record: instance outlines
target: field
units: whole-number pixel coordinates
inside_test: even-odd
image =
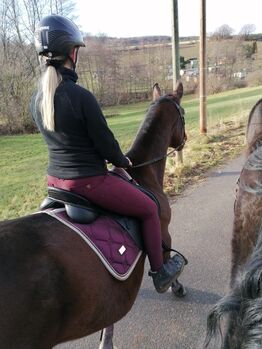
[[[249,111],[254,104],[262,95],[262,87],[245,88],[214,95],[208,98],[208,136],[199,135],[198,117],[198,99],[194,96],[184,96],[182,104],[186,112],[186,125],[188,140],[184,152],[184,164],[176,165],[174,158],[169,159],[165,184],[166,191],[171,195],[182,190],[189,183],[203,177],[203,172],[225,160],[226,158],[234,156],[242,151],[244,144],[244,128]],[[0,219],[7,219],[17,217],[35,211],[46,194],[45,173],[47,162],[47,150],[39,134],[31,135],[7,136],[0,136],[0,163],[1,173],[0,190],[1,194],[0,209]],[[127,150],[133,140],[150,102],[144,102],[135,104],[108,108],[104,110],[105,115],[110,115],[108,122],[123,149]]]
[[[193,57],[199,57],[199,42],[193,42],[195,41],[191,42],[181,42],[180,45],[180,50],[179,48],[180,55],[185,57],[185,61]],[[262,43],[261,41],[257,41],[257,52],[254,56],[254,60],[252,69],[255,70],[260,69],[262,64]],[[207,62],[209,59],[209,57],[211,57],[213,52],[215,52],[218,44],[216,41],[208,40],[207,41]],[[224,41],[224,43],[220,41],[220,46],[223,51],[223,46],[224,44],[225,46],[228,41]],[[250,44],[253,42],[246,42],[246,45]],[[243,67],[244,69],[244,63],[243,65],[242,69]]]

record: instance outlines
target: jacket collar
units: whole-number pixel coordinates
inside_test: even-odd
[[[62,67],[61,69],[60,67],[60,72],[62,76],[63,80],[71,80],[76,83],[78,79],[78,77],[77,73],[73,70],[68,68]]]

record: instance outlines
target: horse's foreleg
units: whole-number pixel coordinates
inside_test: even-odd
[[[99,349],[114,349],[113,342],[113,335],[114,325],[112,325],[102,330],[100,341],[100,344]]]

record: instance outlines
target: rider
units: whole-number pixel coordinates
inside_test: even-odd
[[[79,48],[85,45],[81,34],[78,28],[71,20],[59,15],[48,15],[41,20],[35,34],[35,44],[42,70],[42,74],[37,94],[32,98],[31,109],[35,121],[48,147],[49,157],[49,164],[47,172],[47,178],[48,186],[52,186],[80,194],[102,208],[124,215],[136,217],[141,220],[143,239],[150,263],[151,269],[149,274],[152,278],[157,292],[161,293],[166,291],[182,271],[184,264],[183,258],[177,254],[164,263],[163,258],[160,221],[158,215],[158,209],[154,201],[133,185],[119,177],[110,175],[106,166],[107,160],[117,167],[127,168],[132,166],[131,160],[123,154],[117,141],[109,128],[96,99],[89,91],[76,84],[78,77],[75,71]]]

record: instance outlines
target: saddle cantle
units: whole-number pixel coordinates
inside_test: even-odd
[[[51,208],[58,208],[65,207],[66,212],[69,217],[74,221],[83,224],[87,224],[92,222],[98,217],[99,213],[99,209],[92,204],[89,200],[82,196],[72,192],[58,188],[52,187],[48,187],[48,197],[44,199],[44,200],[40,206],[40,210],[45,210]]]

